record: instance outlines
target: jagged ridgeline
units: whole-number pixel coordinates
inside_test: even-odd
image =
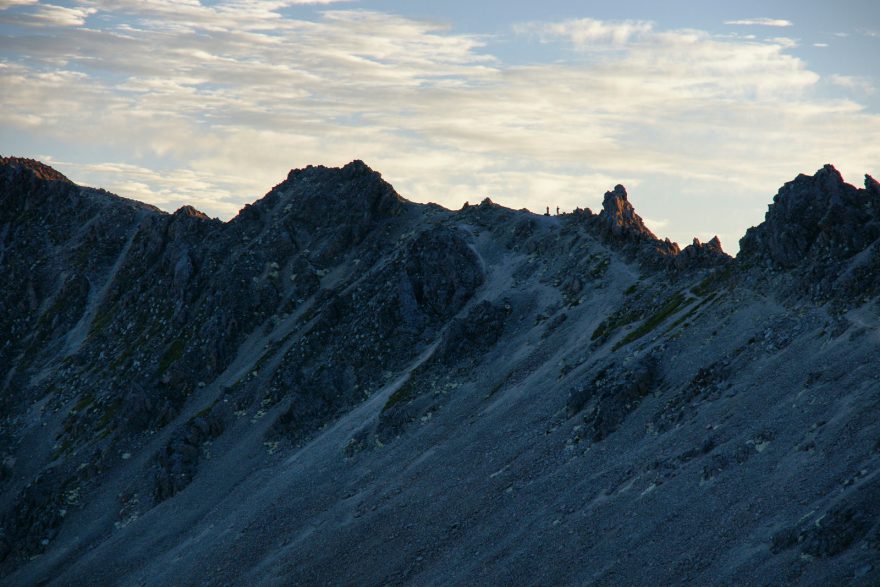
[[[457,211],[407,201],[365,163],[300,169],[225,224],[186,206],[173,214],[99,190],[78,186],[50,167],[29,159],[0,159],[0,584],[72,584],[745,584],[880,584],[880,185],[868,176],[863,190],[847,184],[831,165],[780,188],[762,224],[747,231],[733,260],[717,240],[680,247],[649,232],[620,185],[605,194],[602,210],[547,216],[503,208],[489,200]]]

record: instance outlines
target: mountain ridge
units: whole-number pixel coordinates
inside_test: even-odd
[[[548,217],[484,202],[458,211],[408,202],[365,163],[299,169],[226,223],[184,206],[172,214],[65,181],[40,164],[6,159],[0,167],[0,267],[9,278],[0,290],[0,331],[8,334],[0,349],[0,459],[0,583],[215,583],[219,582],[464,583],[510,580],[597,584],[773,580],[796,584],[867,583],[877,577],[880,519],[877,504],[880,433],[870,419],[878,407],[871,359],[878,347],[880,248],[878,185],[867,175],[864,190],[846,184],[832,166],[781,187],[761,225],[747,231],[736,259],[724,254],[717,239],[681,248],[646,229],[621,185],[606,193],[602,209]]]

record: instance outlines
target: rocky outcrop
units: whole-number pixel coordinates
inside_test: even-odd
[[[719,238],[716,236],[706,243],[701,243],[698,238],[694,238],[692,244],[687,246],[675,257],[674,262],[675,266],[679,268],[703,268],[716,267],[725,264],[733,259],[723,251]]]
[[[777,532],[772,538],[772,551],[777,554],[789,549],[797,549],[801,556],[825,558],[835,556],[844,552],[856,542],[872,533],[870,540],[877,548],[880,544],[880,484],[875,479],[862,484],[856,491],[847,495],[837,504],[822,512],[811,512],[795,525]]]
[[[649,230],[628,199],[626,189],[618,183],[613,190],[605,193],[603,200],[602,209],[597,218],[599,224],[610,238],[625,241],[645,241],[658,240],[656,236]]]
[[[806,263],[846,260],[855,255],[880,238],[880,202],[876,193],[876,182],[867,175],[864,190],[860,190],[844,182],[839,172],[831,165],[826,165],[812,176],[801,175],[781,188],[769,207],[764,222],[757,227],[749,229],[740,242],[741,254],[744,259],[764,258],[782,268],[790,269]]]
[[[0,405],[15,413],[19,406],[12,406],[19,394],[30,394],[32,400],[42,392],[29,389],[27,370],[41,366],[64,354],[85,337],[91,301],[106,281],[140,220],[160,213],[153,207],[73,184],[61,174],[38,162],[15,158],[3,158],[0,164],[0,265],[5,281],[0,290],[0,330],[4,333],[0,348]]]
[[[459,234],[444,228],[436,228],[422,233],[416,238],[411,247],[405,265],[405,272],[415,300],[419,307],[429,315],[443,319],[449,318],[457,312],[483,281],[483,273],[476,255]]]
[[[198,465],[211,441],[221,435],[231,418],[231,410],[226,402],[220,401],[193,418],[176,433],[174,437],[157,456],[154,465],[154,478],[153,499],[158,503],[172,497],[190,484],[198,469]]]
[[[590,217],[591,223],[602,239],[619,247],[627,254],[647,266],[660,268],[674,266],[681,251],[677,244],[667,239],[661,240],[649,230],[628,199],[626,189],[618,183],[613,190],[605,193],[601,213]]]
[[[501,338],[506,321],[512,311],[510,301],[494,302],[483,300],[474,306],[465,316],[452,320],[429,359],[412,372],[408,379],[387,401],[378,417],[374,433],[380,443],[387,443],[402,433],[412,423],[438,410],[445,402],[447,393],[458,386],[462,380],[472,375],[471,371]]]
[[[658,358],[652,354],[627,364],[621,365],[612,364],[602,369],[587,383],[571,391],[567,403],[568,412],[573,415],[586,410],[583,420],[587,431],[586,437],[593,442],[600,442],[616,430],[630,413],[634,411],[644,397],[653,391],[659,384]]]
[[[281,215],[288,231],[297,236],[305,248],[310,250],[310,259],[322,265],[331,264],[335,257],[361,242],[381,221],[401,214],[407,204],[382,177],[361,161],[356,160],[339,169],[314,166],[292,170],[285,181],[278,185],[262,200],[254,206],[246,207],[233,222],[247,222],[254,216]]]
[[[26,158],[0,156],[0,167],[6,175],[21,174],[29,175],[35,179],[51,181],[61,181],[72,183],[68,178],[53,168],[39,161]]]
[[[839,172],[831,165],[826,165],[812,176],[801,175],[784,185],[775,196],[761,225],[749,229],[740,242],[739,262],[746,264],[773,267],[794,272],[801,288],[819,298],[827,298],[837,292],[857,296],[869,291],[877,292],[880,285],[880,243],[880,200],[876,181],[868,175],[865,179],[865,189],[858,189],[844,182]]]

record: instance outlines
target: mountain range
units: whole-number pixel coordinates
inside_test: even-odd
[[[606,193],[601,208],[552,216],[505,208],[489,200],[455,210],[407,201],[365,163],[298,169],[227,223],[186,206],[173,213],[72,182],[38,160],[2,156],[0,173],[0,585],[406,585],[566,584],[593,585],[880,585],[880,184],[867,175],[862,189],[847,184],[832,165],[788,182],[775,194],[762,223],[746,232],[733,259],[717,239],[681,247],[650,232],[619,185]]]

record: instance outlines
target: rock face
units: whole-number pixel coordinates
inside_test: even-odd
[[[602,210],[598,217],[599,223],[604,225],[611,237],[620,239],[643,240],[656,240],[656,236],[648,229],[627,198],[627,193],[624,186],[617,184],[613,190],[605,193],[603,200]]]
[[[701,243],[698,238],[694,238],[692,244],[685,247],[675,259],[675,265],[681,268],[707,267],[714,267],[722,265],[730,261],[730,257],[723,252],[719,238],[716,236],[706,243]]]
[[[769,208],[763,224],[748,230],[740,242],[742,261],[766,264],[794,271],[802,288],[825,300],[836,290],[842,290],[857,297],[863,291],[876,292],[880,283],[880,251],[877,247],[877,240],[880,235],[880,199],[876,180],[867,175],[865,179],[865,189],[858,189],[844,182],[839,172],[832,165],[826,165],[813,176],[800,175],[780,189]]]
[[[865,190],[859,190],[845,183],[837,170],[832,165],[826,165],[813,176],[800,175],[780,189],[769,208],[764,222],[761,226],[750,229],[740,242],[744,255],[764,255],[781,267],[792,268],[802,263],[826,258],[839,259],[850,257],[874,242],[880,233],[876,197],[867,187],[871,179],[867,178]]]
[[[741,584],[880,584],[880,453],[876,361],[880,344],[880,186],[868,176],[863,190],[846,184],[831,166],[782,187],[761,225],[747,231],[736,260],[725,255],[717,238],[685,247],[655,237],[635,211],[622,185],[605,194],[602,211],[547,216],[506,209],[490,200],[456,211],[408,202],[365,163],[300,169],[225,224],[187,206],[172,213],[75,184],[43,163],[0,157],[0,448],[0,584],[54,584]]]
[[[4,157],[0,156],[0,166],[2,166],[4,173],[9,177],[16,176],[24,178],[28,181],[39,180],[44,180],[61,181],[70,183],[70,180],[53,168],[38,161],[31,159],[15,157]]]
[[[613,190],[605,193],[602,211],[596,216],[591,218],[594,229],[608,242],[616,244],[646,265],[688,267],[695,264],[710,266],[725,263],[730,258],[720,250],[720,242],[717,242],[717,250],[709,254],[694,255],[692,251],[681,257],[679,246],[668,239],[660,240],[649,230],[628,199],[626,189],[621,185],[616,185]]]

